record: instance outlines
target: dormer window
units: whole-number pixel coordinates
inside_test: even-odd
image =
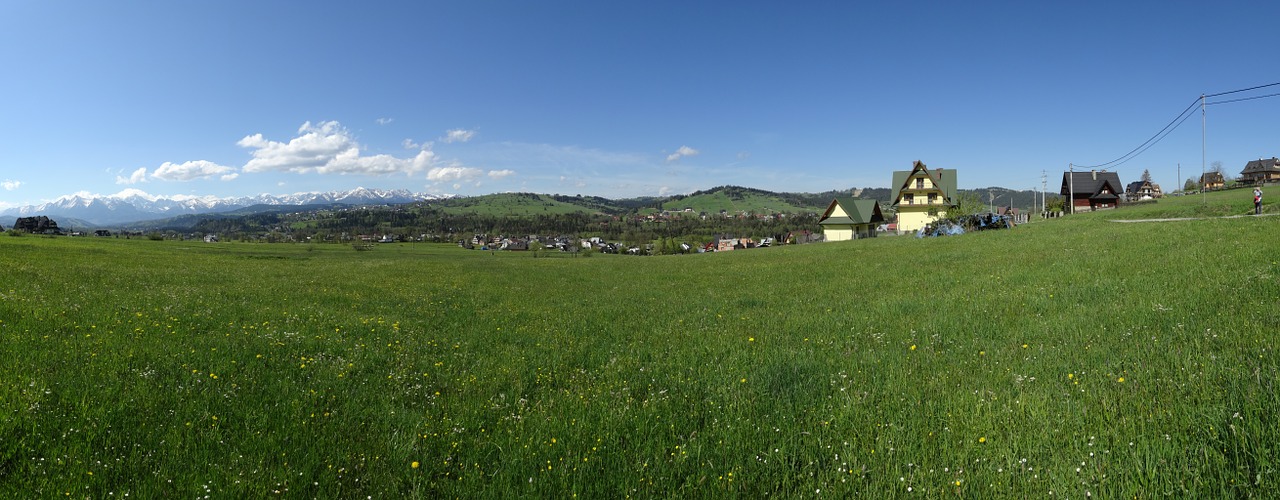
[[[923,189],[924,187],[924,179],[922,178],[917,178],[916,181],[916,189]]]

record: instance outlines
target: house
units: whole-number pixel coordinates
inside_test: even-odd
[[[32,217],[23,217],[16,219],[12,229],[16,231],[23,231],[36,234],[52,234],[61,235],[62,233],[56,222],[46,216],[36,216]]]
[[[947,210],[955,206],[957,199],[957,177],[955,169],[939,169],[929,170],[923,162],[916,160],[911,171],[893,171],[894,200],[892,205],[896,210],[897,216],[896,229],[900,232],[913,232],[925,226],[937,218],[945,217]]]
[[[1280,182],[1280,158],[1273,157],[1269,159],[1261,159],[1247,162],[1245,169],[1240,173],[1240,182],[1247,184],[1260,184],[1276,182]]]
[[[807,230],[803,230],[801,231],[797,231],[789,232],[784,239],[784,244],[804,244],[817,242],[821,242],[824,238],[824,234],[820,233],[813,233]]]
[[[1208,172],[1201,175],[1199,180],[1199,184],[1202,190],[1208,191],[1222,189],[1225,185],[1224,177],[1221,172]]]
[[[877,235],[877,226],[884,222],[884,217],[877,201],[843,197],[832,200],[818,222],[822,228],[826,241],[840,241],[873,237]]]
[[[1093,211],[1097,210],[1115,208],[1123,188],[1117,173],[1112,172],[1092,170],[1088,172],[1064,172],[1060,194],[1071,200],[1068,210],[1073,213],[1079,211]]]
[[[1139,180],[1134,182],[1129,183],[1126,187],[1125,192],[1128,201],[1137,201],[1159,198],[1163,195],[1158,185],[1153,184],[1148,181]]]

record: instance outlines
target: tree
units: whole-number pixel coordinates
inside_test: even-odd
[[[976,193],[972,192],[957,193],[957,195],[953,200],[954,206],[947,210],[947,217],[956,217],[964,215],[971,215],[986,212],[988,208],[988,204],[984,204]]]
[[[1236,179],[1229,175],[1225,170],[1222,162],[1215,160],[1210,165],[1210,172],[1219,174],[1225,184],[1232,184]]]
[[[1195,178],[1187,178],[1184,184],[1183,191],[1196,191],[1200,189],[1200,185]]]
[[[1059,196],[1049,196],[1045,202],[1046,211],[1053,212],[1063,211],[1065,206],[1065,197]]]
[[[1149,169],[1144,169],[1143,174],[1142,172],[1141,180],[1146,183],[1150,183],[1151,181],[1151,175],[1149,171]]]

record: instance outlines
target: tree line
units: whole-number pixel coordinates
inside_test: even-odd
[[[551,236],[600,237],[608,240],[640,245],[667,240],[696,244],[724,237],[783,238],[789,233],[799,231],[821,232],[817,213],[782,214],[766,217],[708,215],[682,213],[666,216],[644,217],[634,213],[622,215],[580,212],[561,214],[518,215],[462,214],[450,213],[425,204],[385,207],[371,207],[284,214],[259,214],[205,219],[195,224],[190,231],[215,234],[234,240],[266,236],[270,239],[350,242],[363,236],[396,235],[405,238],[450,242],[468,239],[477,234],[523,237],[528,235]]]

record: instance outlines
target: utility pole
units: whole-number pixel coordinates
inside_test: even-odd
[[[1201,180],[1203,181],[1205,173],[1206,145],[1206,131],[1205,133],[1207,121],[1205,110],[1205,96],[1203,93],[1201,96],[1202,120],[1202,173]],[[1200,190],[1202,194],[1202,204],[1207,204],[1207,199],[1205,196],[1203,185]]]
[[[1069,210],[1070,213],[1074,214],[1074,177],[1073,164],[1069,164],[1069,197],[1067,201],[1066,205],[1070,207]]]
[[[1034,190],[1034,184],[1031,189],[1033,196],[1033,202],[1026,216],[1025,222],[1029,222],[1031,219],[1031,213],[1034,212],[1037,207],[1035,198],[1036,194]]]
[[[1046,171],[1042,169],[1042,180],[1041,203],[1041,211],[1043,215],[1047,210],[1047,203],[1045,198],[1046,194],[1047,186],[1047,176]]]

